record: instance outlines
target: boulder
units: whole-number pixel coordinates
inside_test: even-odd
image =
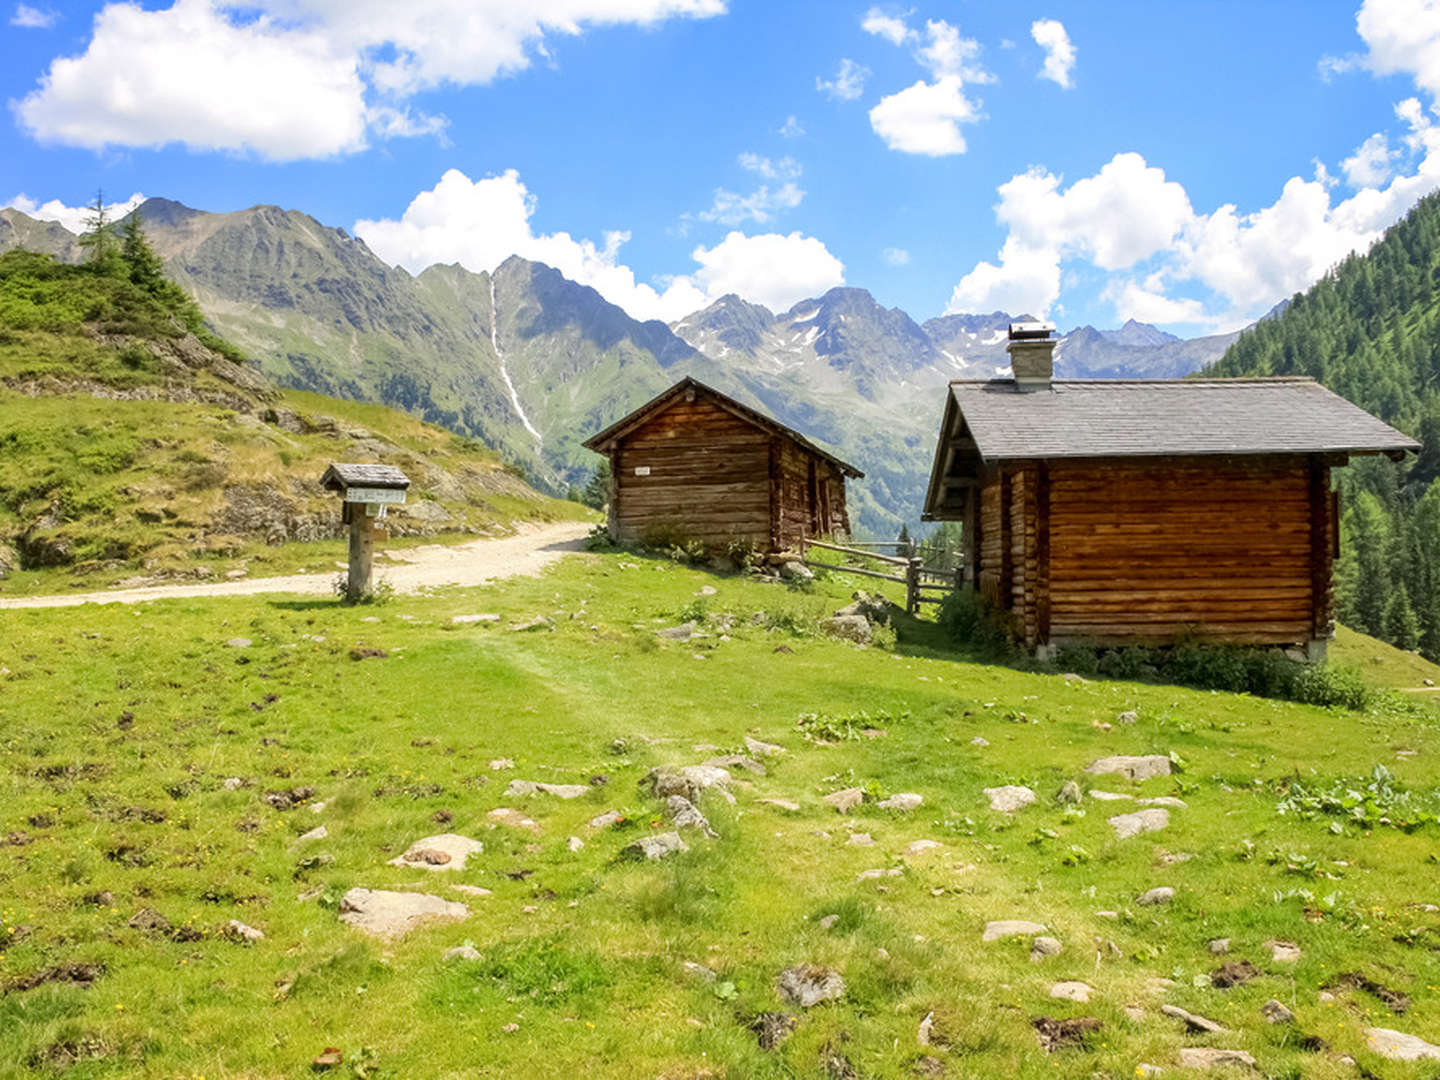
[[[1386,1059],[1406,1061],[1431,1060],[1440,1061],[1440,1047],[1432,1044],[1417,1036],[1390,1029],[1371,1027],[1364,1030],[1368,1048]]]
[[[411,867],[434,871],[464,870],[469,855],[483,852],[483,843],[458,834],[442,834],[424,838],[413,843],[403,855],[389,861],[389,865]]]
[[[653,797],[665,799],[672,795],[680,795],[694,803],[698,803],[701,793],[710,790],[719,791],[728,801],[735,801],[728,791],[731,781],[731,774],[724,767],[706,765],[678,766],[663,766],[653,769],[641,782],[642,786],[649,788]]]
[[[1172,771],[1172,764],[1169,757],[1162,755],[1129,756],[1120,755],[1099,759],[1086,768],[1085,772],[1093,775],[1106,774],[1120,774],[1137,781],[1143,780],[1156,776],[1170,775]]]
[[[567,800],[577,798],[586,795],[591,788],[584,785],[572,784],[554,784],[520,780],[510,781],[504,794],[509,798],[529,796],[536,794],[545,794]]]
[[[839,999],[845,993],[845,984],[839,973],[831,969],[814,965],[800,965],[783,971],[777,979],[777,989],[781,997],[789,1003],[802,1008],[810,1008],[826,1001]]]
[[[988,799],[992,810],[1007,813],[1012,813],[1036,802],[1036,793],[1027,787],[1015,785],[1008,785],[999,787],[982,789]]]
[[[854,594],[852,603],[836,611],[835,616],[861,616],[872,624],[885,625],[891,620],[893,608],[889,601],[879,594],[868,594],[860,590]]]
[[[814,580],[814,573],[799,560],[788,560],[779,564],[778,573],[782,580],[795,583],[806,583]]]
[[[656,861],[690,849],[676,831],[647,835],[621,849],[619,857],[639,861]]]
[[[916,793],[898,793],[880,801],[877,805],[880,809],[907,812],[913,811],[923,804],[923,796]]]
[[[1169,826],[1169,812],[1163,808],[1149,808],[1135,813],[1119,815],[1108,819],[1118,838],[1123,839],[1132,838],[1146,832],[1161,830]]]
[[[838,813],[846,813],[862,804],[864,797],[863,789],[858,788],[846,788],[822,797],[821,801],[827,805],[833,807]]]
[[[823,632],[833,637],[851,641],[861,644],[869,644],[873,636],[870,622],[862,615],[836,615],[821,621],[820,626]]]
[[[4,540],[0,540],[0,581],[21,568],[19,553],[15,547]]]
[[[1031,936],[1042,934],[1048,929],[1045,925],[1022,920],[999,920],[987,922],[982,937],[982,942],[990,942],[1014,936]]]
[[[398,937],[430,921],[459,921],[469,917],[470,911],[464,904],[448,901],[429,894],[366,889],[357,887],[347,891],[341,899],[339,916],[342,921],[365,933],[382,938]]]

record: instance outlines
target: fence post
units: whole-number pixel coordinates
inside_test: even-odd
[[[907,613],[913,615],[919,611],[920,583],[920,573],[923,563],[922,559],[911,557],[906,568],[906,588],[907,598],[906,603]]]

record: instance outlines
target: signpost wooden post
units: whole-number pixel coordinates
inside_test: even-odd
[[[373,522],[384,519],[389,505],[404,504],[410,480],[398,467],[372,464],[334,464],[329,466],[320,481],[327,490],[341,494],[344,501],[341,520],[349,526],[349,562],[345,596],[348,603],[357,602],[373,594],[373,551],[376,532]]]

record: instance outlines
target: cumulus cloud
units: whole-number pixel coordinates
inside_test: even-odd
[[[816,77],[816,89],[836,100],[848,101],[858,99],[863,93],[865,83],[871,73],[869,69],[848,58],[842,58],[838,66],[836,74],[833,78],[828,80]]]
[[[1075,49],[1062,22],[1052,19],[1042,19],[1032,22],[1031,36],[1044,52],[1045,58],[1039,77],[1051,80],[1066,90],[1072,87],[1071,73],[1075,63]]]
[[[968,147],[960,126],[980,119],[980,104],[966,93],[966,84],[990,82],[993,78],[979,63],[980,45],[976,40],[963,37],[957,28],[941,19],[928,21],[922,34],[872,9],[861,26],[897,44],[912,44],[914,59],[928,71],[933,81],[921,80],[902,90],[882,98],[869,112],[872,129],[890,148],[901,152],[930,156],[944,156],[964,153]],[[895,22],[903,29],[903,34],[894,28]]]
[[[1433,0],[1365,0],[1356,16],[1356,28],[1367,47],[1367,53],[1358,61],[1377,74],[1409,74],[1419,88],[1432,96],[1440,95],[1440,6]]]
[[[439,132],[444,120],[409,111],[405,102],[412,94],[444,84],[477,85],[525,69],[553,37],[578,35],[593,25],[651,25],[675,17],[707,18],[725,12],[725,0],[530,0],[525,5],[443,0],[175,0],[171,7],[148,11],[133,3],[108,3],[96,16],[91,39],[83,54],[55,59],[37,88],[15,106],[22,127],[41,140],[99,149],[106,146],[153,147],[177,143],[199,150],[243,151],[279,161],[350,153],[367,146],[367,134],[389,137]]]
[[[909,264],[911,257],[909,252],[905,249],[897,247],[888,247],[882,253],[882,257],[887,264],[897,267]]]
[[[40,9],[24,3],[18,3],[10,21],[10,25],[20,28],[35,29],[51,29],[57,22],[60,16],[52,9]]]
[[[39,220],[56,222],[77,235],[86,230],[86,220],[93,212],[89,206],[68,206],[56,198],[40,203],[21,192],[4,205]],[[106,212],[112,221],[123,217],[145,201],[146,197],[137,191],[125,200],[104,204]]]
[[[775,161],[751,152],[744,152],[738,158],[740,166],[768,181],[746,195],[724,188],[715,189],[711,207],[695,215],[701,220],[730,225],[751,221],[765,223],[784,210],[798,206],[806,194],[797,184],[803,168],[792,158],[786,157]]]
[[[475,272],[490,272],[512,254],[551,265],[570,278],[593,288],[637,318],[673,321],[732,291],[773,308],[787,307],[800,299],[844,282],[844,267],[819,240],[798,233],[747,235],[734,230],[713,247],[698,246],[690,253],[695,265],[689,272],[658,279],[655,285],[638,281],[633,271],[620,261],[620,250],[629,239],[629,232],[608,231],[600,244],[563,232],[539,233],[531,225],[538,202],[514,170],[476,181],[451,168],[434,188],[417,195],[399,219],[356,221],[354,230],[382,259],[417,273],[435,263],[458,263]]]
[[[866,32],[881,37],[897,46],[906,43],[914,33],[907,25],[903,19],[889,15],[877,7],[871,7],[862,19],[861,27]]]

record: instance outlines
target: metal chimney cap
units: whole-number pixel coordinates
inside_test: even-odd
[[[1031,321],[1033,322],[1013,322],[1009,324],[1008,335],[1010,340],[1046,340],[1056,328],[1052,322]]]

